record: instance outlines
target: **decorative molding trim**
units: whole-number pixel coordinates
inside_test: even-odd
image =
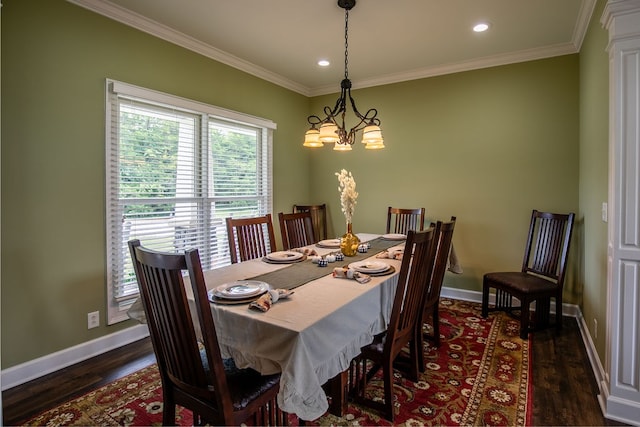
[[[178,31],[107,1],[99,0],[66,0],[69,2],[141,31],[202,55],[262,79],[306,96],[310,96],[309,89],[302,85],[254,64],[209,45]]]
[[[339,92],[339,88],[333,84],[313,88],[305,86],[193,38],[150,19],[107,1],[99,0],[66,0],[69,2],[109,18],[227,65],[277,85],[309,97],[335,93]],[[586,0],[583,4],[571,42],[547,47],[514,52],[455,63],[438,65],[406,72],[385,75],[353,82],[354,89],[377,86],[455,73],[535,60],[570,54],[577,53],[583,41],[596,0]]]
[[[591,17],[596,6],[597,0],[587,0],[582,3],[582,6],[579,15],[578,21],[574,29],[573,42],[577,52],[581,51],[581,46],[588,29],[590,22]]]
[[[524,62],[577,53],[576,47],[571,43],[564,44],[497,55],[456,63],[446,64],[400,73],[385,75],[370,79],[366,79],[353,82],[353,90],[358,89],[426,78],[505,65]],[[322,95],[336,92],[336,85],[315,88],[310,90],[312,96]]]
[[[3,370],[0,373],[0,382],[2,391],[14,387],[85,360],[144,338],[148,336],[149,332],[146,325],[139,324],[129,328],[89,341],[80,344]]]

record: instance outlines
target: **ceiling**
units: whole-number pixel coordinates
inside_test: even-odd
[[[348,72],[354,88],[378,85],[579,52],[596,0],[359,0],[349,14],[348,49]],[[344,75],[344,43],[345,11],[331,0],[67,0],[76,4],[287,88],[309,96],[339,92],[339,85]],[[473,33],[472,26],[480,21],[488,22],[491,28],[483,33]],[[332,65],[323,68],[317,65],[318,59],[328,59]]]

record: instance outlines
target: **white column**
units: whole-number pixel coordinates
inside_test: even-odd
[[[611,212],[608,234],[608,340],[606,363],[608,376],[601,388],[603,392],[600,399],[606,417],[634,425],[640,425],[640,123],[640,0],[609,0],[603,14],[602,23],[609,32],[609,112],[609,205]]]

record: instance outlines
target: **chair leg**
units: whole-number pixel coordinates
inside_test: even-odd
[[[170,426],[175,425],[175,404],[172,397],[167,393],[163,393],[163,426]],[[194,412],[194,418],[198,417]]]
[[[419,346],[419,342],[422,342],[422,338],[416,337],[409,342],[410,357],[409,358],[409,366],[408,379],[415,382],[419,380],[420,364],[421,355],[423,355],[423,348],[421,344]]]
[[[563,312],[562,293],[560,290],[556,296],[555,300],[556,304],[556,329],[560,330],[561,328],[562,330],[563,316]]]
[[[549,297],[536,300],[535,319],[535,329],[537,330],[545,328],[549,326],[550,312],[550,298]]]
[[[393,369],[392,362],[388,363],[385,363],[383,367],[384,393],[384,413],[386,419],[393,423],[394,418],[393,401],[394,396],[393,391]]]
[[[438,305],[436,305],[433,310],[433,321],[432,319],[433,324],[433,328],[434,340],[436,348],[440,348],[440,342],[439,321],[439,312]]]
[[[489,294],[490,286],[486,279],[483,282],[482,304],[482,311],[481,313],[483,318],[487,318],[488,314]]]
[[[424,334],[423,336],[424,319],[421,319],[418,323],[416,330],[416,335],[415,339],[417,343],[417,366],[418,372],[422,373],[425,372],[424,349]]]
[[[530,301],[524,297],[521,302],[521,306],[520,308],[521,312],[520,319],[520,337],[524,340],[528,339],[529,328],[530,314]]]

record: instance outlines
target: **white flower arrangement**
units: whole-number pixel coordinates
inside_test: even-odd
[[[338,189],[341,194],[341,201],[342,211],[344,214],[347,223],[351,223],[357,201],[358,194],[356,191],[356,184],[351,172],[347,172],[344,168],[339,173],[335,173],[339,181],[339,185]]]

